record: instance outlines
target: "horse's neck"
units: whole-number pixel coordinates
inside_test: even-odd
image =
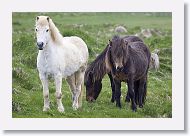
[[[106,74],[108,73],[106,69],[106,67],[105,60],[101,61],[103,60],[98,60],[97,65],[95,65],[95,69],[99,69],[97,70],[99,71],[95,70],[99,73],[96,73],[96,75],[99,75],[97,80],[102,80],[102,79],[105,75]],[[105,58],[105,57],[104,56],[104,58]]]
[[[46,60],[50,57],[53,51],[52,45],[53,46],[52,44],[54,43],[50,42],[49,42],[44,49],[39,51],[39,53],[43,59],[44,58]]]

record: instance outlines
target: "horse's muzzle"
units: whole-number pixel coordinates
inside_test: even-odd
[[[118,72],[120,72],[125,68],[121,67],[117,67],[116,70]]]
[[[89,102],[94,102],[96,100],[92,97],[90,96],[85,99]]]
[[[37,42],[37,45],[39,50],[43,50],[43,47],[44,43],[42,42]]]

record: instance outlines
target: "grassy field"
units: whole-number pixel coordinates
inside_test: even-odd
[[[12,36],[13,52],[12,65],[13,63],[12,72],[13,77],[12,94],[12,114],[13,118],[171,118],[172,116],[172,39],[172,19],[170,14],[130,13],[12,13],[12,20],[13,27]],[[85,93],[84,91],[83,107],[77,111],[72,110],[71,94],[67,84],[64,80],[62,89],[63,95],[62,101],[65,108],[65,113],[60,113],[57,111],[56,100],[54,95],[55,91],[55,87],[52,79],[49,86],[50,92],[51,110],[47,112],[42,112],[43,104],[42,87],[38,76],[38,72],[36,66],[36,59],[38,51],[36,44],[34,29],[35,17],[42,14],[45,15],[49,15],[53,20],[60,31],[65,36],[75,35],[80,37],[87,43],[90,55],[89,63],[95,59],[96,55],[100,53],[105,47],[113,35],[117,34],[114,30],[117,26],[121,25],[127,28],[128,33],[123,33],[120,35],[133,35],[140,32],[143,29],[154,29],[162,32],[161,36],[154,35],[149,38],[143,38],[144,42],[148,45],[151,51],[155,49],[160,49],[160,67],[159,71],[149,71],[148,82],[148,91],[146,104],[143,109],[138,109],[136,113],[132,112],[130,108],[130,104],[124,102],[126,91],[126,85],[122,82],[122,96],[121,100],[122,104],[122,109],[116,108],[115,104],[110,102],[111,96],[111,90],[108,76],[105,76],[103,80],[103,87],[99,97],[95,103],[87,103],[85,99]]]

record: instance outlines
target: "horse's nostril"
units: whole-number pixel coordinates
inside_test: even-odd
[[[37,45],[40,50],[44,49],[43,48],[44,43],[42,42],[37,42]]]
[[[116,70],[118,71],[122,71],[123,69],[123,67],[117,67]]]

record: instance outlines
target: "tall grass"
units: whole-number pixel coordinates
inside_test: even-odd
[[[172,52],[171,17],[169,13],[168,15],[152,14],[148,15],[144,13],[137,13],[133,14],[129,13],[13,13],[13,57],[12,61],[13,65],[12,72],[13,76],[12,109],[12,116],[15,118],[68,118],[125,118],[155,118],[172,117]],[[116,108],[115,104],[111,103],[111,90],[108,76],[105,76],[103,80],[103,87],[99,97],[95,103],[87,103],[85,100],[85,94],[84,92],[83,107],[76,112],[72,108],[71,94],[67,84],[64,80],[62,87],[63,97],[62,101],[65,108],[65,113],[60,113],[57,111],[56,100],[54,95],[55,91],[54,81],[50,79],[50,83],[49,87],[50,91],[51,110],[47,112],[42,112],[43,103],[42,88],[36,67],[36,58],[38,50],[36,49],[34,27],[35,17],[40,14],[49,15],[56,24],[60,31],[65,36],[75,35],[80,37],[87,43],[90,55],[89,63],[95,59],[96,55],[100,53],[104,49],[107,44],[109,39],[111,39],[113,35],[118,34],[114,32],[116,26],[121,25],[127,28],[128,32],[121,35],[132,35],[138,33],[143,28],[151,28],[158,29],[167,35],[160,36],[154,36],[150,38],[144,39],[144,41],[149,47],[152,52],[155,49],[160,49],[160,68],[158,72],[153,71],[149,71],[148,80],[148,91],[146,103],[143,109],[138,109],[136,113],[132,112],[130,108],[130,104],[123,102],[127,91],[125,83],[122,83],[122,98],[121,96],[122,105],[121,109]]]

